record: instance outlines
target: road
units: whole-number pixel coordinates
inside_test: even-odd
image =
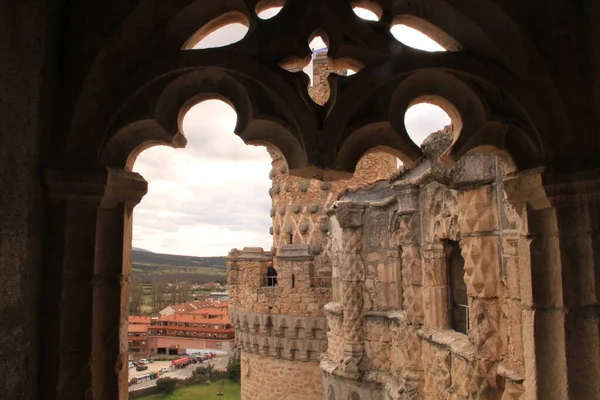
[[[192,374],[193,370],[199,366],[204,366],[208,364],[214,365],[214,368],[218,370],[225,370],[228,362],[228,355],[217,355],[214,359],[206,361],[202,364],[191,364],[187,367],[178,369],[171,366],[171,361],[158,361],[148,364],[148,369],[144,371],[138,371],[134,368],[129,368],[129,379],[147,374],[151,372],[156,372],[163,368],[169,368],[169,371],[161,375],[163,377],[169,377],[177,379],[184,379],[189,378]],[[134,385],[129,386],[129,392],[135,391],[156,385],[156,380],[147,380]]]

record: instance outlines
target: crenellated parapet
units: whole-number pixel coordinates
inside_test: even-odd
[[[230,309],[229,313],[232,324],[236,330],[236,338],[241,349],[247,352],[289,360],[304,361],[316,361],[327,346],[326,334],[327,328],[325,317],[313,316],[308,317],[247,312]]]

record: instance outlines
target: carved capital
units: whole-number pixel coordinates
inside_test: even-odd
[[[148,183],[140,174],[130,171],[114,168],[107,168],[108,171],[106,187],[101,206],[104,208],[115,208],[118,204],[125,203],[132,205],[138,204],[147,192],[148,187]]]
[[[334,212],[341,228],[346,229],[355,229],[361,227],[363,224],[363,218],[364,212],[367,206],[366,203],[360,202],[336,202],[333,206]]]
[[[45,180],[52,200],[70,200],[91,206],[100,206],[104,208],[112,208],[121,203],[137,204],[147,192],[147,182],[138,173],[115,168],[108,168],[104,170],[90,171],[62,171],[56,170],[46,171]]]

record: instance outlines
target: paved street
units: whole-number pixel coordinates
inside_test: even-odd
[[[228,362],[228,355],[217,355],[214,359],[206,361],[202,364],[191,364],[185,368],[178,369],[171,366],[171,361],[158,361],[148,364],[148,369],[144,371],[138,371],[134,368],[129,368],[129,379],[147,374],[151,372],[156,372],[163,368],[169,368],[169,372],[162,374],[161,377],[169,377],[179,379],[185,379],[191,376],[194,369],[200,366],[211,364],[218,370],[225,370]],[[129,389],[130,392],[153,386],[156,384],[156,380],[147,380],[134,385],[130,385]]]

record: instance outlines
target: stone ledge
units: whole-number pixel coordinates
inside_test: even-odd
[[[406,322],[407,320],[405,312],[397,310],[391,310],[387,311],[368,311],[364,313],[364,318],[383,318],[392,320],[396,320],[400,322]]]
[[[430,342],[446,347],[453,353],[469,361],[475,360],[475,349],[473,345],[469,340],[467,335],[452,330],[444,329],[423,328],[418,330],[417,333],[421,338]]]
[[[525,379],[522,372],[513,366],[509,366],[508,364],[501,362],[497,368],[497,374],[500,376],[512,381],[519,383],[523,382]]]
[[[314,259],[314,257],[311,251],[310,245],[306,244],[287,244],[279,247],[276,255],[277,259],[281,259],[283,261],[310,261]]]
[[[229,261],[235,262],[236,261],[268,261],[272,258],[264,252],[263,248],[257,247],[244,247],[241,251],[237,249],[232,249],[226,258],[228,262]]]

